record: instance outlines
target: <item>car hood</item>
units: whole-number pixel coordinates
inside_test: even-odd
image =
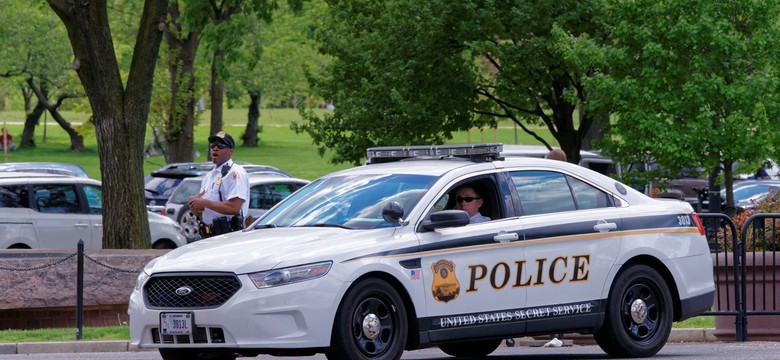
[[[171,251],[151,262],[145,270],[149,273],[168,272],[207,271],[233,272],[239,274],[328,260],[336,261],[361,254],[381,252],[393,242],[396,248],[399,244],[393,238],[394,228],[367,230],[350,230],[335,228],[294,227],[296,228],[272,228],[232,233],[198,241]]]

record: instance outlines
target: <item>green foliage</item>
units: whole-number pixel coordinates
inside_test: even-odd
[[[59,94],[83,94],[84,92],[71,64],[73,53],[69,43],[65,27],[44,1],[14,0],[1,0],[0,5],[3,10],[0,14],[0,47],[4,49],[13,49],[13,51],[4,51],[0,56],[0,77],[7,77],[12,83],[23,84],[29,78],[38,86],[46,86],[50,101],[55,102]],[[72,99],[66,102],[71,108],[78,108],[82,106],[68,103],[85,104],[87,99]]]
[[[610,24],[608,31],[613,43],[607,47],[609,72],[595,77],[588,85],[594,92],[591,105],[611,112],[616,116],[611,128],[613,135],[600,144],[606,154],[623,163],[656,162],[673,174],[684,167],[712,169],[718,166],[729,170],[733,162],[756,164],[777,152],[778,100],[777,48],[780,35],[777,18],[780,8],[777,1],[756,2],[745,0],[725,2],[703,0],[662,2],[645,0],[626,2],[610,2],[606,15]]]
[[[317,44],[311,31],[324,11],[325,3],[321,0],[307,2],[301,11],[297,11],[284,3],[280,4],[272,23],[254,22],[244,32],[244,45],[235,54],[244,60],[231,63],[230,72],[232,81],[228,85],[234,98],[252,92],[262,95],[263,106],[271,107],[291,103],[296,106],[309,95],[309,87],[304,73],[307,69],[312,74],[319,74],[327,61],[326,57],[318,53]]]
[[[366,147],[378,145],[400,145],[442,143],[452,138],[453,133],[474,127],[485,128],[494,127],[499,120],[509,119],[533,136],[538,135],[529,127],[543,124],[560,144],[578,155],[581,141],[591,125],[593,116],[585,114],[578,129],[572,117],[574,110],[588,98],[581,83],[605,58],[590,39],[600,33],[598,21],[600,1],[570,2],[540,2],[426,1],[402,0],[389,2],[372,0],[328,1],[329,8],[317,33],[323,52],[334,58],[322,75],[309,77],[314,94],[335,104],[336,112],[318,116],[304,110],[305,123],[295,125],[296,131],[309,133],[322,152],[332,148],[336,154],[330,161],[358,163]],[[538,136],[537,141],[548,144],[544,138]]]

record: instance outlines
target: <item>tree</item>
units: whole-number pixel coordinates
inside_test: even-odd
[[[246,93],[250,99],[245,130],[241,137],[243,146],[256,147],[259,143],[258,133],[263,129],[259,124],[261,102],[267,106],[298,105],[307,99],[309,88],[305,72],[319,74],[327,62],[327,58],[318,53],[317,44],[311,31],[325,6],[324,1],[310,1],[301,12],[282,2],[272,22],[255,21],[251,23],[245,34],[242,47],[235,52],[240,60],[232,61],[228,69],[231,76],[228,86],[232,91]]]
[[[205,44],[211,61],[211,76],[209,96],[211,103],[211,134],[222,130],[222,116],[224,81],[229,78],[228,66],[238,59],[246,62],[253,59],[242,59],[237,51],[243,46],[242,40],[252,22],[258,19],[270,21],[273,13],[278,7],[277,0],[234,0],[218,1],[178,0],[172,2],[169,11],[169,24],[166,38],[171,54],[167,62],[171,76],[170,88],[172,95],[165,134],[168,145],[168,162],[191,161],[193,157],[193,134],[196,78],[195,69],[196,54],[201,43]],[[289,5],[296,9],[301,7],[302,0],[288,0]]]
[[[322,115],[304,111],[305,123],[295,125],[296,131],[309,133],[322,155],[327,148],[335,151],[332,162],[360,163],[368,146],[441,143],[452,137],[452,132],[479,126],[495,126],[497,119],[510,119],[549,148],[552,146],[535,134],[531,125],[542,125],[548,128],[573,163],[579,161],[579,150],[596,116],[585,107],[590,93],[584,88],[584,80],[602,66],[603,57],[595,40],[600,34],[600,1],[556,2],[413,1],[407,0],[389,2],[373,0],[329,1],[328,15],[318,32],[323,52],[335,58],[322,76],[310,79],[314,94],[335,103],[335,112]],[[579,127],[574,121],[573,113],[580,107]]]
[[[752,165],[752,173],[760,162],[778,151],[778,88],[779,84],[777,47],[780,35],[777,19],[780,8],[777,0],[758,2],[744,0],[727,2],[700,0],[671,1],[661,2],[645,0],[626,2],[612,2],[607,15],[611,24],[608,38],[614,39],[609,53],[610,73],[595,77],[590,85],[598,95],[592,99],[594,105],[613,111],[616,118],[612,127],[613,137],[606,138],[602,145],[606,153],[622,163],[656,162],[669,173],[676,174],[684,167],[722,170],[727,191],[727,206],[733,206],[732,181],[732,165],[736,162]]]
[[[188,2],[176,0],[169,3],[168,11],[168,20],[164,38],[167,45],[167,51],[163,57],[169,78],[169,82],[165,88],[169,90],[169,96],[165,97],[162,106],[166,107],[163,117],[166,125],[164,132],[167,149],[166,153],[166,162],[189,162],[193,160],[193,127],[195,123],[196,73],[196,59],[203,29],[208,23],[208,14],[211,9],[208,2],[198,1]]]
[[[86,2],[74,2],[66,0],[48,0],[49,4],[65,25],[74,55],[72,66],[78,75],[91,105],[98,145],[103,186],[104,207],[103,211],[104,231],[103,238],[105,248],[148,248],[150,237],[143,185],[143,146],[152,87],[154,70],[163,30],[167,4],[167,0],[145,0],[126,85],[122,81],[109,25],[106,0],[97,0]]]
[[[0,47],[16,50],[7,52],[0,60],[0,77],[13,78],[24,85],[21,88],[25,101],[26,116],[24,129],[19,141],[19,148],[35,148],[34,131],[45,109],[49,111],[55,120],[68,134],[71,140],[70,151],[84,151],[83,137],[58,111],[64,100],[83,97],[83,90],[75,77],[68,73],[67,68],[71,51],[66,42],[67,36],[61,27],[60,22],[44,2],[14,1],[5,1],[3,5],[4,10],[0,17]],[[48,100],[50,95],[56,96],[57,100],[53,103]],[[33,95],[38,101],[34,108],[31,104]]]

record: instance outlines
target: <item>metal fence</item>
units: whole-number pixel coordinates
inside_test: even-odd
[[[716,285],[716,295],[712,309],[703,315],[735,316],[735,340],[740,341],[747,341],[748,334],[747,327],[749,317],[767,315],[780,315],[777,302],[777,279],[776,270],[780,257],[780,218],[780,214],[755,214],[745,219],[740,230],[731,218],[723,214],[711,213],[698,214],[703,223],[714,261],[714,278]]]

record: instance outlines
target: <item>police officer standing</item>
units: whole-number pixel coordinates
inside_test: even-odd
[[[226,132],[222,131],[208,138],[211,157],[216,167],[202,179],[200,194],[192,196],[188,200],[189,209],[200,219],[200,235],[205,238],[243,229],[244,225],[244,218],[248,213],[249,190],[247,173],[244,168],[232,160],[235,144],[234,138]]]

